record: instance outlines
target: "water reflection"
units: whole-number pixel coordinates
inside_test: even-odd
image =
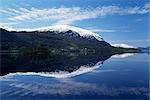
[[[112,55],[106,54],[87,54],[85,55],[81,54],[81,55],[74,53],[70,53],[72,54],[56,55],[45,55],[35,56],[22,56],[15,54],[5,54],[1,56],[2,60],[1,65],[1,76],[8,75],[6,76],[19,74],[24,75],[38,75],[51,77],[62,78],[72,77],[78,75],[93,71],[94,70],[98,68],[102,65],[104,61],[108,59]]]
[[[135,55],[135,53],[123,53],[125,54],[120,54],[112,55],[111,58],[125,58]]]
[[[82,98],[86,99],[87,98],[92,99],[96,98],[96,99],[100,98],[123,99],[121,98],[128,99],[140,99],[149,100],[149,92],[148,73],[147,71],[148,67],[147,63],[137,61],[141,58],[146,59],[147,56],[143,55],[136,55],[130,58],[124,59],[123,58],[121,62],[117,60],[113,60],[114,58],[107,60],[112,55],[104,55],[94,54],[96,55],[91,54],[83,55],[72,54],[70,55],[58,55],[52,56],[48,55],[45,57],[25,57],[14,55],[6,55],[2,57],[10,63],[2,63],[10,67],[8,71],[4,68],[2,75],[0,79],[1,85],[0,93],[0,97],[7,100],[12,99],[34,99],[38,100],[49,99],[55,99]],[[133,58],[136,61],[132,62]],[[92,72],[93,73],[87,74],[86,73]],[[45,77],[39,77],[43,75]],[[103,67],[101,67],[103,63]],[[1,66],[4,67],[4,65]],[[125,54],[128,55],[130,54]],[[130,55],[131,56],[134,54]]]
[[[4,97],[14,97],[17,95],[18,98],[22,98],[26,96],[38,97],[39,98],[45,95],[46,96],[51,97],[49,98],[56,97],[74,96],[78,97],[83,96],[90,97],[92,96],[96,98],[99,97],[106,97],[108,98],[113,97],[117,98],[118,96],[121,97],[133,97],[131,96],[138,98],[138,96],[141,97],[148,97],[149,95],[149,89],[144,87],[128,87],[124,86],[120,87],[116,87],[108,86],[104,84],[100,85],[92,83],[89,83],[81,82],[69,79],[61,79],[57,80],[52,80],[55,81],[55,84],[51,83],[33,82],[22,82],[15,80],[17,81],[11,81],[11,83],[7,83],[9,87],[7,90],[1,92],[1,95]],[[5,81],[4,79],[3,81]]]
[[[20,75],[35,75],[47,77],[63,78],[68,78],[72,77],[86,73],[90,72],[97,69],[102,65],[103,61],[100,61],[93,66],[85,65],[78,67],[80,69],[75,70],[71,72],[65,71],[59,71],[59,70],[55,72],[21,72],[11,73],[6,76],[9,77],[7,76]]]

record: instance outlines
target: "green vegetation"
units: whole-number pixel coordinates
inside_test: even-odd
[[[95,54],[110,54],[125,53],[130,52],[128,53],[133,53],[138,52],[138,49],[130,48],[119,48],[113,47],[108,43],[104,41],[98,41],[95,39],[88,39],[80,36],[76,37],[68,35],[65,34],[67,33],[63,33],[61,32],[56,34],[55,32],[36,32],[38,31],[32,32],[24,32],[26,31],[18,32],[13,32],[15,31],[10,32],[6,30],[2,29],[1,30],[0,35],[1,33],[1,50],[5,51],[12,52],[12,51],[22,55],[44,55],[67,54],[73,53],[86,54],[90,54],[88,53]],[[68,31],[71,32],[73,31]]]

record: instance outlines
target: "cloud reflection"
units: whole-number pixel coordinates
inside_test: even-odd
[[[93,95],[98,96],[105,96],[109,97],[116,96],[128,95],[130,96],[134,95],[139,96],[143,96],[148,97],[149,95],[149,89],[144,87],[111,87],[104,84],[102,85],[100,85],[92,83],[77,82],[77,81],[65,79],[60,79],[56,81],[55,84],[49,83],[30,82],[18,82],[20,81],[13,82],[10,84],[8,84],[9,88],[10,89],[6,89],[0,93],[0,95],[4,95],[7,97],[12,96],[16,96],[16,95],[20,97],[25,96],[35,96],[40,95],[57,96],[79,96],[84,95],[89,96]]]
[[[112,58],[125,58],[135,55],[135,53],[125,53],[123,54],[117,54],[110,57]]]

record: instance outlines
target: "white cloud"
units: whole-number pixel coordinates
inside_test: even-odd
[[[14,9],[8,8],[4,10],[1,9],[0,11],[1,13],[10,14],[14,14],[8,19],[11,21],[18,21],[35,20],[39,20],[44,19],[56,21],[56,23],[63,24],[68,24],[72,23],[76,21],[80,21],[82,20],[96,18],[100,16],[103,16],[116,14],[120,15],[137,14],[145,14],[150,12],[150,8],[149,4],[144,5],[146,6],[140,7],[128,7],[110,6],[106,6],[94,8],[87,8],[73,7],[67,8],[69,7],[51,8],[41,9],[33,8],[33,7],[29,9],[24,8]],[[106,31],[107,33],[107,30],[98,30],[101,31]]]
[[[149,4],[145,4],[144,9],[148,9],[150,12],[150,2]]]
[[[0,9],[0,13],[9,14],[10,14],[10,11],[2,9]]]
[[[117,30],[105,29],[90,29],[90,31],[95,32],[102,32],[106,33],[119,32],[126,32],[124,33],[129,32],[133,32],[130,30]]]
[[[8,22],[2,23],[4,22],[1,23],[0,21],[0,28],[3,28],[9,30],[13,30],[12,24],[13,25],[19,24],[16,22]]]
[[[116,32],[116,30],[104,29],[91,29],[92,32],[107,32],[105,33],[109,32],[107,33],[112,32]]]
[[[97,32],[95,33],[99,32],[108,33],[112,33],[116,32],[114,33],[119,32],[126,32],[124,33],[129,32],[133,32],[130,30],[125,29],[119,30],[121,29],[114,29],[116,30],[112,29],[102,29],[94,27],[88,27],[87,29],[93,32]]]
[[[144,20],[140,18],[138,19],[135,20],[139,22],[143,21]]]
[[[139,39],[135,40],[127,40],[115,41],[111,41],[112,44],[120,43],[125,42],[149,42],[150,40],[148,39]]]
[[[0,23],[0,26],[7,26],[11,25],[18,24],[17,22],[3,22],[5,23]]]
[[[117,44],[110,44],[113,46],[117,47],[130,48],[135,48],[135,47],[127,44],[121,43]]]

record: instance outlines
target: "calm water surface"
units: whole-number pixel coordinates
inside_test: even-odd
[[[17,100],[15,99],[22,100],[28,100],[26,99],[33,100],[31,99],[38,100],[42,100],[49,99],[47,100],[56,99],[99,99],[97,100],[103,99],[112,100],[110,99],[116,100],[114,99],[141,100],[148,100],[149,98],[149,65],[150,61],[149,59],[149,55],[145,54],[124,54],[122,55],[114,55],[107,59],[100,59],[98,62],[97,59],[94,60],[95,62],[91,64],[83,64],[79,65],[77,64],[78,68],[76,69],[71,67],[69,70],[57,71],[46,71],[46,73],[42,72],[32,72],[32,71],[21,73],[17,71],[16,72],[18,73],[7,73],[6,75],[2,75],[0,79],[0,83],[1,87],[0,92],[1,100]],[[74,63],[76,63],[80,62],[78,61]],[[57,65],[61,66],[61,64]]]

